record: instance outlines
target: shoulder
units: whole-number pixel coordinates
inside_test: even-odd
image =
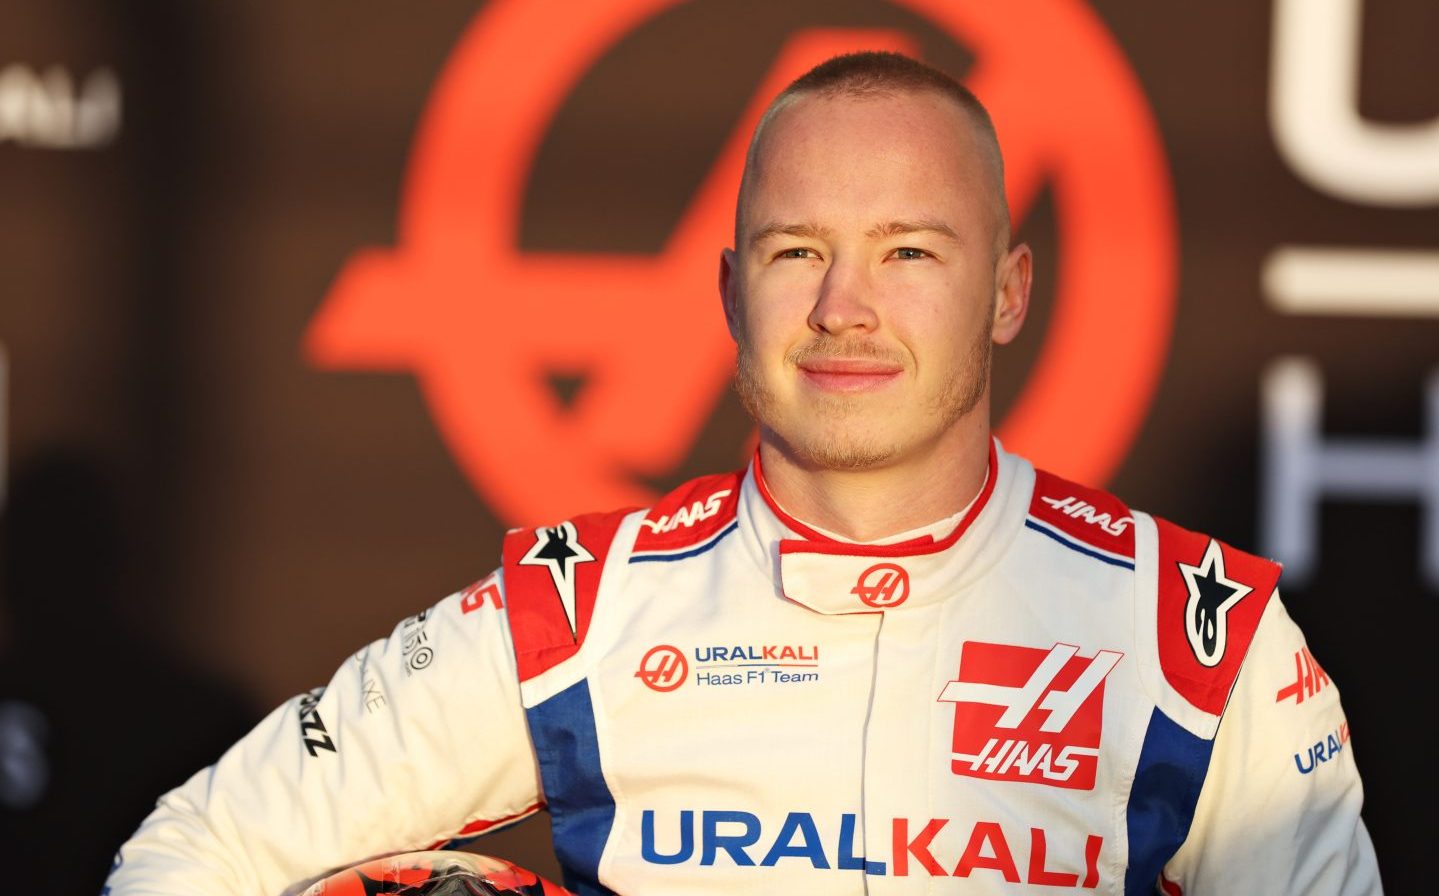
[[[1115,496],[1038,469],[1025,525],[1068,547],[1109,564],[1134,570],[1137,635],[1147,646],[1154,687],[1170,695],[1161,704],[1188,704],[1179,714],[1196,720],[1202,728],[1221,715],[1267,606],[1276,591],[1280,565],[1245,552],[1215,538],[1133,509]]]
[[[640,523],[630,562],[675,560],[694,555],[724,536],[737,522],[737,508],[744,472],[736,471],[701,477],[688,482],[666,495],[647,511]]]
[[[617,584],[625,565],[647,559],[676,559],[693,553],[734,525],[742,472],[704,476],[681,485],[647,509],[632,508],[584,514],[553,525],[512,529],[505,535],[502,553],[504,596],[522,681],[531,678],[576,654],[584,641],[603,589]]]
[[[677,487],[648,508],[629,508],[613,511],[584,514],[552,526],[511,529],[504,540],[504,560],[506,567],[532,567],[529,573],[516,569],[522,579],[544,580],[547,570],[568,563],[603,562],[612,549],[618,547],[632,560],[683,553],[702,546],[735,525],[743,470],[699,477]],[[631,519],[638,521],[631,538],[619,539],[622,523]],[[516,583],[507,581],[507,590]]]
[[[1035,469],[1035,482],[1025,525],[1067,547],[1112,565],[1133,569],[1135,553],[1134,520],[1129,507],[1114,495],[1067,480],[1044,470]]]
[[[1278,564],[1237,549],[1211,536],[1185,529],[1164,519],[1151,517],[1153,530],[1153,568],[1158,655],[1166,684],[1204,714],[1221,715],[1269,602],[1274,598],[1280,573]]]

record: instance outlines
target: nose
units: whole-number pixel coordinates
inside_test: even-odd
[[[839,335],[853,329],[871,332],[877,327],[879,322],[874,302],[873,286],[867,270],[861,264],[849,263],[837,258],[828,268],[821,283],[818,297],[808,317],[808,325],[813,331]]]

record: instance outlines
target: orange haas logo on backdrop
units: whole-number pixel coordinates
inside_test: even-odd
[[[502,518],[512,523],[552,522],[582,510],[649,504],[655,498],[636,479],[662,478],[678,468],[729,384],[735,353],[724,327],[715,285],[719,250],[731,240],[734,203],[749,135],[768,101],[796,76],[831,55],[863,49],[916,50],[912,39],[895,30],[804,29],[790,36],[659,255],[520,252],[518,234],[525,184],[543,137],[566,97],[602,55],[630,31],[677,0],[563,4],[556,0],[495,0],[475,17],[433,91],[409,164],[396,248],[360,250],[348,261],[306,333],[306,356],[319,367],[413,372],[449,449],[474,487]],[[1020,221],[1047,180],[1052,186],[1063,253],[1046,341],[1016,403],[998,430],[1004,442],[1068,477],[1103,483],[1121,461],[1149,405],[1167,349],[1174,304],[1175,229],[1169,181],[1157,133],[1139,86],[1110,35],[1080,0],[901,0],[976,53],[968,83],[993,113],[1007,160],[1007,190],[1015,219]],[[549,374],[585,372],[586,385],[567,408],[549,387]]]

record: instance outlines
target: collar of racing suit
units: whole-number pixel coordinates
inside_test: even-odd
[[[757,559],[776,571],[785,598],[827,615],[901,611],[940,602],[980,575],[998,556],[996,541],[1006,541],[1027,508],[1027,501],[1014,492],[1022,461],[1004,452],[992,440],[986,477],[977,498],[954,518],[878,543],[857,543],[838,539],[788,515],[768,491],[756,454],[744,478],[738,504],[740,527]]]

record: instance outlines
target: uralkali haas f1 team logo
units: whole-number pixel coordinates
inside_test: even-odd
[[[396,247],[358,251],[348,260],[305,334],[305,354],[318,367],[412,372],[453,457],[499,518],[524,525],[565,518],[577,510],[650,505],[656,494],[644,482],[674,477],[709,423],[730,382],[735,359],[713,284],[719,250],[732,241],[734,204],[749,135],[768,101],[790,81],[830,55],[869,48],[920,53],[914,36],[895,29],[804,28],[791,33],[731,128],[659,255],[521,251],[519,233],[533,162],[559,110],[590,70],[631,32],[678,4],[678,0],[608,0],[598,4],[549,0],[491,0],[464,33],[432,94],[409,161]],[[1015,222],[1021,222],[1048,188],[1062,246],[1044,344],[999,432],[1005,443],[1069,478],[1102,484],[1122,460],[1149,406],[1167,352],[1174,302],[1175,236],[1172,191],[1156,127],[1138,84],[1109,32],[1082,0],[893,0],[950,36],[976,58],[965,80],[992,111],[1006,159],[1008,197]],[[580,371],[586,376],[578,395],[562,398],[549,383]],[[655,78],[685,77],[683,46]]]
[[[1024,781],[1087,791],[1094,788],[1100,743],[1105,678],[1122,657],[1122,653],[1102,649],[1091,657],[1079,656],[1079,647],[1060,643],[1047,650],[974,641],[963,644],[958,677],[947,684],[937,699],[955,704],[952,768],[954,774],[1000,780]]]

